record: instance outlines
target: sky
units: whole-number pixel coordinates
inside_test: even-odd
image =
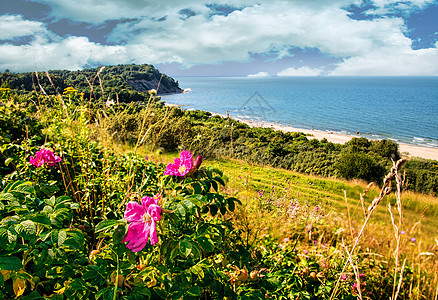
[[[438,0],[233,0],[161,0],[0,0],[0,71],[27,72],[63,69],[74,70],[105,65],[130,64],[151,64],[169,76],[243,76],[256,77],[279,76],[438,76]]]

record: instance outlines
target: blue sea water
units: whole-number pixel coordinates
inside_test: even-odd
[[[182,89],[190,88],[191,92],[178,95],[169,95],[161,97],[164,101],[180,105],[187,109],[199,109],[225,115],[228,109],[230,115],[237,118],[259,120],[294,127],[352,134],[359,132],[361,136],[374,139],[389,138],[399,142],[434,147],[438,147],[438,77],[281,77],[259,78],[211,77],[176,77]]]

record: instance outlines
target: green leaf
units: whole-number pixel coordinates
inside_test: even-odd
[[[31,194],[35,192],[34,187],[33,187],[31,182],[25,181],[17,181],[10,184],[5,188],[3,192],[13,192],[25,194]]]
[[[163,299],[166,299],[167,298],[167,294],[165,290],[161,288],[157,287],[154,287],[153,289],[156,294]]]
[[[186,215],[186,210],[183,205],[179,204],[177,204],[177,209],[180,215],[184,218]]]
[[[190,197],[189,196],[190,201],[195,205],[199,207],[203,206],[207,201],[207,198],[205,196],[201,195],[194,195]]]
[[[46,215],[39,213],[29,216],[29,219],[36,223],[45,225],[49,225],[51,224],[50,220]]]
[[[11,243],[15,242],[17,239],[17,235],[13,232],[10,230],[7,231],[8,237],[8,242]]]
[[[22,264],[21,260],[17,257],[13,256],[1,256],[0,259],[0,269],[3,270],[18,270],[22,268]]]
[[[198,286],[192,286],[187,292],[190,296],[199,297],[200,297],[200,296],[202,292],[201,288]]]
[[[212,216],[215,216],[217,214],[218,210],[218,206],[215,204],[211,204],[209,207],[210,212]]]
[[[196,240],[205,252],[210,252],[214,251],[214,244],[211,239],[201,236],[202,237],[197,237]]]
[[[82,231],[78,229],[70,229],[67,231],[67,235],[75,240],[80,244],[83,244],[84,242],[84,235]]]
[[[227,200],[228,204],[228,209],[231,213],[232,212],[235,210],[235,201],[234,203],[233,198],[232,200],[231,198]]]
[[[0,228],[0,247],[7,244],[9,242],[8,237],[8,230],[4,228]]]
[[[223,186],[225,186],[225,183],[223,179],[221,178],[223,177],[215,176],[213,179]]]
[[[52,198],[46,199],[44,201],[45,203],[53,207],[54,205],[55,207],[55,203],[56,201],[54,196],[50,197]]]
[[[7,158],[4,162],[5,165],[8,166],[9,166],[9,164],[14,160],[11,158]]]
[[[185,239],[184,239],[179,242],[179,248],[181,255],[185,256],[183,257],[188,257],[190,254],[192,250],[192,246],[193,247],[191,243]]]
[[[102,220],[95,228],[95,232],[97,233],[101,231],[107,230],[119,224],[125,224],[123,220]]]
[[[224,215],[225,215],[226,211],[226,208],[223,206],[221,206],[220,209],[221,214]]]
[[[216,181],[212,181],[211,184],[213,188],[217,193],[218,191],[218,183]]]
[[[60,230],[58,234],[58,246],[59,246],[63,245],[67,237],[67,232],[64,230]]]
[[[81,250],[82,248],[82,246],[76,239],[72,238],[66,238],[62,244],[63,247],[66,247],[70,249],[68,250]],[[59,239],[58,241],[60,241]]]
[[[16,200],[16,199],[13,194],[9,193],[4,193],[0,194],[0,201],[12,201]]]
[[[58,243],[58,238],[59,230],[55,229],[53,231],[52,229],[51,236],[51,240],[53,245],[57,245]]]
[[[36,226],[34,222],[30,220],[26,220],[20,223],[23,227],[25,230],[26,235],[35,235],[36,233]]]
[[[125,226],[120,224],[119,224],[115,230],[114,229],[113,238],[113,243],[116,244],[121,243],[125,235]]]
[[[194,192],[194,194],[200,194],[202,193],[202,189],[201,185],[197,182],[196,182],[191,186],[193,186]]]

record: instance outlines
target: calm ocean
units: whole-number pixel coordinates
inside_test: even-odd
[[[231,116],[275,123],[300,128],[338,132],[348,134],[359,132],[367,138],[389,138],[399,142],[422,145],[432,147],[438,147],[438,77],[283,77],[261,78],[209,77],[177,77],[182,89],[190,88],[191,92],[179,95],[170,95],[161,97],[165,102],[181,105],[186,109],[198,109],[226,115],[227,109]]]

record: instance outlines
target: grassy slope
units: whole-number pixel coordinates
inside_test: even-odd
[[[236,160],[223,159],[206,161],[204,164],[220,168],[229,179],[228,192],[236,195],[246,202],[254,202],[259,196],[258,191],[264,190],[264,194],[268,193],[277,198],[287,198],[291,200],[295,199],[302,203],[306,203],[311,206],[318,205],[335,213],[345,220],[350,216],[352,224],[360,225],[363,221],[363,213],[360,201],[360,195],[367,186],[364,182],[327,179],[300,174],[286,170],[249,164],[245,162]],[[438,225],[438,199],[434,197],[405,192],[402,197],[403,209],[403,230],[407,232],[409,236],[415,236],[417,240],[421,240],[426,245],[435,245],[436,229]],[[371,233],[383,238],[392,235],[391,219],[387,207],[389,201],[394,204],[394,195],[383,201],[371,220],[370,229],[375,228],[376,232]],[[372,188],[365,198],[367,206],[378,193],[377,188]],[[346,190],[347,202],[344,194]],[[346,209],[348,201],[348,212]]]
[[[310,206],[318,205],[323,208],[329,213],[333,213],[346,222],[349,214],[353,227],[358,227],[363,224],[364,216],[362,206],[360,202],[360,195],[366,188],[367,184],[362,181],[350,181],[339,179],[332,179],[306,175],[291,171],[267,166],[253,165],[240,160],[226,159],[204,160],[203,165],[215,167],[223,171],[228,178],[227,188],[226,192],[234,195],[248,205],[254,204],[259,197],[258,191],[263,191],[265,198],[268,194],[273,198],[286,198],[304,203]],[[438,198],[432,196],[410,192],[402,192],[403,216],[403,229],[409,237],[415,237],[418,241],[422,241],[424,248],[436,244],[438,221]],[[388,208],[388,200],[394,208],[395,198],[393,192],[379,204],[368,226],[368,234],[385,239],[393,239],[393,229]],[[375,186],[365,196],[366,207],[370,204],[380,190]],[[172,161],[176,154],[162,154],[154,158],[165,163]],[[281,238],[285,231],[280,226],[272,226],[274,236]],[[344,195],[346,191],[347,201]],[[348,204],[348,212],[346,208]]]

